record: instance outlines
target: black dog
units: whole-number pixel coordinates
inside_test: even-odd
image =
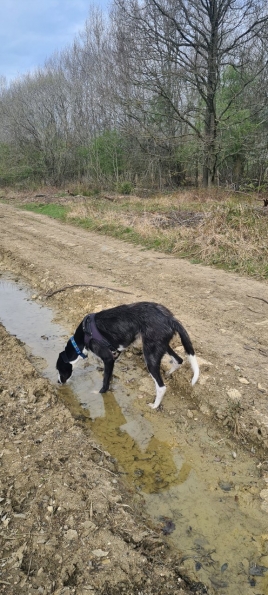
[[[74,364],[81,358],[85,358],[88,350],[90,350],[104,361],[104,371],[103,384],[100,393],[108,391],[115,361],[122,351],[130,345],[140,336],[142,340],[144,357],[149,371],[155,382],[156,390],[156,397],[154,402],[149,405],[155,409],[160,405],[166,390],[160,372],[160,363],[164,354],[168,353],[172,359],[172,365],[169,374],[175,371],[184,360],[168,345],[173,336],[178,333],[192,368],[193,372],[192,385],[196,383],[199,376],[199,368],[193,347],[187,332],[182,325],[172,314],[169,310],[160,304],[147,302],[142,302],[126,305],[122,305],[93,314],[87,315],[76,329],[74,336],[69,339],[64,351],[60,353],[56,365],[59,375],[59,382],[64,383],[71,377]]]

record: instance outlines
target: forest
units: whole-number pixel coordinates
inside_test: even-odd
[[[53,184],[59,187],[69,182],[78,182],[95,192],[105,188],[128,194],[135,188],[162,189],[195,186],[209,187],[216,186],[234,189],[263,190],[268,186],[267,152],[268,112],[268,3],[264,0],[115,0],[107,13],[93,6],[84,27],[63,51],[53,55],[35,71],[12,80],[9,85],[2,76],[0,88],[0,184],[24,186]]]

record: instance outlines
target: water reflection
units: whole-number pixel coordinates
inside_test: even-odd
[[[134,485],[140,490],[149,494],[156,494],[180,483],[185,481],[189,474],[191,469],[187,463],[183,463],[179,469],[176,464],[169,446],[152,435],[146,435],[146,430],[151,432],[149,423],[142,419],[144,426],[140,426],[138,421],[134,419],[127,421],[112,392],[106,393],[104,398],[105,416],[92,420],[89,411],[85,410],[74,396],[69,387],[61,387],[60,392],[62,397],[72,411],[73,415],[79,419],[83,420],[86,425],[91,428],[94,436],[113,457],[117,459],[120,466]],[[146,437],[146,446],[144,447]]]

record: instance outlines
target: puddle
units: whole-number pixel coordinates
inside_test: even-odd
[[[59,389],[61,397],[74,415],[91,428],[96,440],[117,459],[126,477],[143,495],[147,512],[166,535],[171,547],[179,551],[181,569],[194,580],[206,584],[210,593],[233,595],[268,595],[268,516],[261,508],[260,492],[263,487],[255,460],[218,436],[213,429],[208,430],[206,424],[179,424],[176,434],[169,432],[164,441],[160,426],[161,418],[157,412],[152,422],[138,412],[135,406],[137,396],[132,389],[124,387],[116,376],[113,381],[113,391],[103,396],[98,392],[101,385],[102,372],[97,370],[97,361],[89,354],[89,359],[77,366],[70,385]],[[55,364],[58,354],[63,348],[70,335],[64,327],[54,322],[54,314],[52,310],[31,299],[31,293],[27,287],[6,276],[0,280],[0,320],[9,332],[24,342],[29,356],[38,371],[55,383],[57,379]],[[125,370],[123,361],[115,364],[125,382],[134,372]],[[236,448],[236,458],[232,454],[232,448]]]

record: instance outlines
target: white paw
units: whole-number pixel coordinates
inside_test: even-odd
[[[148,406],[152,408],[152,409],[156,409],[157,407],[158,406],[153,403],[148,403]]]

